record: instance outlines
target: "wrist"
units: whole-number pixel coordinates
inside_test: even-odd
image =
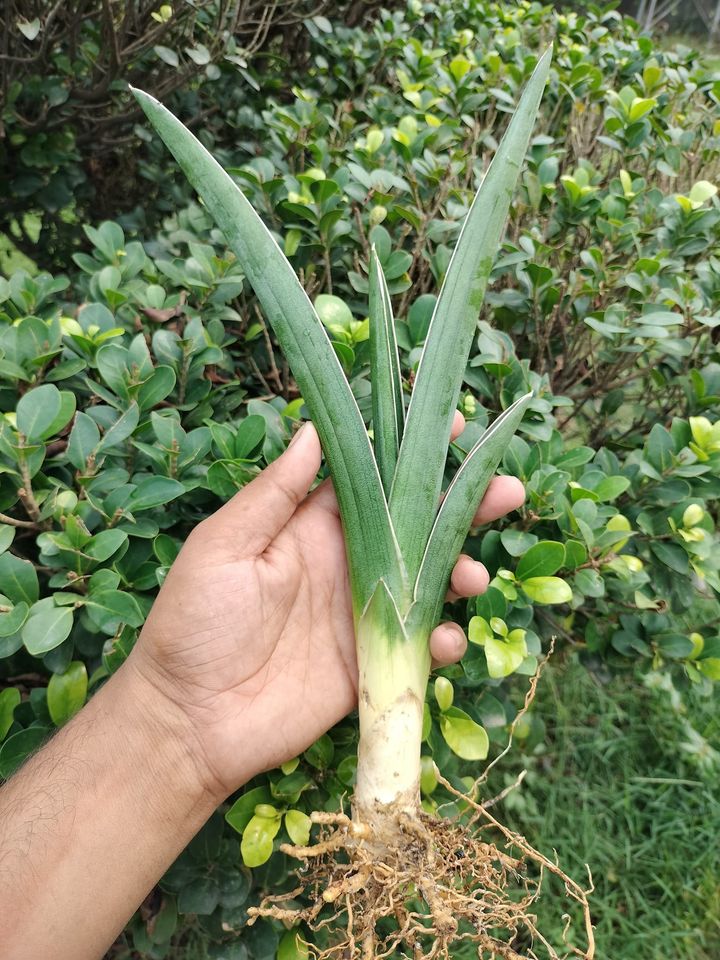
[[[135,748],[139,758],[146,758],[148,772],[162,794],[175,797],[174,802],[183,797],[184,806],[207,812],[208,817],[226,797],[228,792],[207,763],[199,736],[192,719],[144,662],[135,650],[107,685],[108,692],[117,700],[118,710],[131,723],[132,735],[136,739]]]

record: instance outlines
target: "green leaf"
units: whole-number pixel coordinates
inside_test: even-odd
[[[20,690],[10,687],[0,691],[0,740],[4,740],[13,723],[14,711],[21,701]]]
[[[611,476],[603,479],[595,486],[594,491],[600,502],[610,502],[614,500],[628,489],[630,485],[630,481],[627,477],[621,476]]]
[[[15,534],[15,529],[13,526],[5,524],[0,524],[0,554],[5,552],[12,545]]]
[[[650,549],[661,562],[677,573],[685,575],[689,572],[689,563],[687,553],[680,545],[657,540],[650,543]]]
[[[439,502],[452,423],[484,292],[503,232],[511,197],[526,151],[550,66],[549,49],[540,59],[480,186],[467,216],[447,271],[433,316],[414,384],[390,501],[391,515],[411,580],[415,581],[422,564]],[[432,581],[435,591],[443,577],[434,574]],[[448,550],[443,540],[441,551]]]
[[[358,617],[376,586],[378,575],[385,575],[393,593],[400,594],[407,587],[380,479],[363,419],[326,332],[287,259],[240,189],[198,141],[169,111],[147,94],[134,90],[135,96],[224,233],[275,332],[318,431],[333,479],[347,540],[348,560],[355,612]]]
[[[31,562],[18,557],[10,552],[0,553],[0,586],[3,592],[13,604],[18,604],[25,602],[31,606],[39,597],[39,587],[37,574]]]
[[[504,619],[507,613],[507,600],[502,592],[495,587],[490,586],[484,593],[476,598],[475,603],[475,608],[477,615],[488,621],[493,617],[497,617]]]
[[[17,428],[29,441],[36,441],[42,439],[46,432],[53,424],[61,412],[63,403],[60,391],[52,384],[43,384],[30,390],[21,397],[17,404]]]
[[[404,427],[405,416],[400,365],[390,298],[381,264],[374,247],[371,251],[369,280],[370,358],[372,390],[371,394],[372,402],[373,444],[379,470],[385,492],[389,495],[393,480]]]
[[[293,929],[286,932],[281,939],[278,948],[276,960],[307,960],[309,953],[309,949],[308,945],[302,938],[298,930]]]
[[[130,496],[127,507],[133,513],[161,506],[185,494],[185,487],[181,482],[169,477],[154,476],[142,479]]]
[[[96,453],[98,454],[103,453],[122,443],[133,433],[139,422],[140,413],[138,405],[133,401],[126,410],[105,433],[97,446]]]
[[[202,875],[196,877],[182,888],[178,896],[178,911],[182,914],[192,914],[200,916],[208,916],[214,912],[220,900],[220,890],[218,880],[212,876]]]
[[[100,532],[92,537],[90,541],[83,547],[83,553],[99,562],[103,562],[107,560],[121,548],[128,540],[128,535],[123,531],[115,529],[109,529]]]
[[[131,627],[140,627],[144,622],[144,616],[135,599],[131,594],[118,590],[106,590],[91,594],[85,601],[85,607],[91,619],[100,629],[113,632],[121,622]]]
[[[260,452],[266,433],[266,424],[264,418],[256,413],[245,418],[239,426],[234,442],[234,456],[238,459],[247,459]]]
[[[18,769],[25,759],[36,751],[46,739],[50,731],[44,726],[31,726],[12,735],[0,746],[0,777],[7,779]]]
[[[64,672],[54,674],[50,679],[47,690],[47,702],[49,713],[56,726],[61,726],[74,716],[81,709],[85,702],[88,686],[88,676],[84,662],[72,661]]]
[[[315,298],[314,305],[317,314],[323,325],[329,328],[336,327],[340,327],[349,330],[354,319],[352,313],[346,303],[337,296],[325,294],[321,294]]]
[[[10,637],[18,632],[26,621],[29,611],[29,605],[24,601],[20,601],[10,610],[0,614],[0,638]]]
[[[435,680],[434,687],[434,695],[439,707],[441,711],[446,711],[453,705],[454,693],[452,682],[445,677],[440,676]]]
[[[222,499],[229,499],[256,475],[256,471],[249,468],[247,463],[226,459],[220,459],[211,464],[207,471],[206,482],[209,489]]]
[[[578,541],[571,540],[564,543],[565,553],[565,559],[564,564],[567,569],[574,569],[586,562],[588,554],[584,545]]]
[[[249,791],[238,798],[225,815],[226,822],[239,833],[243,832],[253,816],[257,805],[267,803],[272,799],[269,789],[265,786],[260,786]]]
[[[244,864],[251,868],[260,866],[269,859],[273,851],[273,841],[280,828],[281,822],[281,816],[268,817],[253,815],[243,832],[241,844],[241,852]]]
[[[432,294],[422,294],[414,301],[409,310],[407,319],[408,327],[412,341],[415,345],[419,345],[425,340],[436,305],[437,301],[437,297]]]
[[[441,732],[447,744],[456,755],[466,760],[483,760],[487,758],[489,747],[489,739],[485,730],[463,711],[455,707],[451,708],[440,716],[440,726]]]
[[[45,598],[37,603],[31,608],[29,616],[22,630],[22,638],[27,651],[34,656],[40,656],[55,648],[65,641],[70,634],[73,626],[73,612],[71,607],[64,606],[56,607],[52,598]]]
[[[667,429],[660,424],[655,424],[650,432],[647,443],[647,458],[650,463],[658,472],[663,473],[671,468],[674,461],[674,442],[672,436]]]
[[[322,770],[328,768],[332,762],[334,754],[334,746],[331,738],[325,733],[307,749],[304,754],[306,761],[316,768]]]
[[[100,433],[97,425],[91,417],[84,413],[78,412],[75,417],[75,421],[70,436],[67,449],[68,459],[77,470],[85,471],[88,458],[92,455],[100,442]]]
[[[534,534],[523,531],[511,529],[508,529],[501,532],[500,537],[501,542],[506,551],[512,556],[517,557],[521,556],[525,553],[538,542],[538,537]]]
[[[528,654],[524,630],[518,629],[510,632],[506,638],[500,639],[494,637],[488,638],[485,644],[485,651],[489,676],[494,679],[506,677],[518,668]]]
[[[571,602],[572,597],[572,591],[570,586],[560,578],[549,576],[542,576],[524,580],[521,585],[524,592],[532,601],[542,604],[555,604]]]
[[[137,400],[140,408],[144,411],[150,409],[163,400],[173,391],[176,381],[176,375],[173,369],[165,364],[157,367],[151,377],[142,384],[137,395]]]
[[[520,560],[515,572],[518,580],[525,580],[529,578],[550,576],[563,567],[565,560],[565,549],[563,544],[552,541],[540,541],[529,549]]]
[[[517,428],[532,397],[530,393],[516,401],[494,421],[470,450],[448,488],[430,533],[415,587],[416,601],[409,616],[413,626],[417,626],[421,631],[432,628],[439,620],[452,569],[460,552],[478,505],[493,476],[511,437]],[[410,522],[409,515],[404,522]]]
[[[484,616],[476,616],[471,618],[468,628],[468,638],[471,643],[483,645],[493,637],[493,632],[489,622]]]
[[[288,834],[293,844],[300,846],[306,846],[309,842],[312,822],[309,816],[299,810],[291,809],[285,814],[285,826]]]
[[[675,659],[681,659],[689,657],[693,652],[694,646],[693,641],[687,636],[679,634],[661,634],[655,637],[659,650],[664,656]]]

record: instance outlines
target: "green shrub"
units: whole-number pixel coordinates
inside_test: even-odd
[[[536,397],[502,465],[526,483],[529,501],[519,514],[492,532],[468,538],[467,551],[485,561],[493,579],[487,595],[447,611],[469,626],[471,644],[462,664],[442,671],[458,706],[487,729],[494,751],[504,745],[517,698],[505,676],[532,674],[552,635],[575,649],[596,674],[657,671],[705,696],[720,677],[720,562],[714,529],[720,489],[720,367],[714,329],[720,321],[720,212],[714,184],[718,167],[720,82],[692,55],[658,50],[612,10],[562,15],[540,4],[436,3],[381,16],[371,31],[335,26],[312,41],[308,68],[288,96],[284,77],[265,70],[261,91],[240,97],[224,79],[215,86],[218,108],[204,135],[260,209],[315,300],[366,417],[370,416],[367,374],[367,254],[375,243],[394,297],[406,388],[409,392],[434,300],[476,181],[494,148],[500,113],[509,110],[541,44],[554,37],[557,51],[540,134],[534,139],[480,324],[460,403],[469,425],[450,453],[458,463],[494,413],[531,387]],[[15,274],[0,283],[0,673],[0,774],[6,776],[54,725],[63,723],[126,656],[187,531],[282,451],[304,404],[223,240],[200,205],[191,203],[143,243],[110,221],[85,229],[87,244],[65,276]],[[335,807],[353,786],[355,725],[343,722],[293,762],[252,782],[222,818],[219,813],[164,878],[150,921],[137,916],[128,935],[144,957],[169,957],[171,937],[200,936],[221,956],[274,957],[281,932],[260,923],[237,936],[248,906],[285,882],[290,866],[280,853],[252,872],[241,866],[238,838],[259,802],[287,811]],[[428,700],[426,752],[454,782],[474,771],[445,740],[449,687]],[[141,171],[164,205],[184,198],[183,187],[163,183],[169,165],[153,144]],[[454,809],[429,775],[423,785],[426,805]],[[518,732],[526,747],[543,736],[534,719]],[[183,93],[188,109],[208,92]],[[176,936],[178,914],[192,918]],[[411,282],[424,294],[409,304]]]

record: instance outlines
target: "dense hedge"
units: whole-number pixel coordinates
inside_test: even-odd
[[[381,16],[371,30],[312,24],[308,68],[290,91],[282,73],[249,74],[258,89],[220,77],[203,136],[247,190],[315,299],[364,412],[369,417],[365,264],[374,242],[390,282],[408,394],[438,287],[471,196],[540,47],[556,42],[552,78],[481,320],[460,403],[469,425],[450,453],[456,464],[493,415],[531,387],[536,397],[502,465],[527,484],[528,505],[509,521],[468,540],[467,551],[485,561],[493,578],[488,594],[448,612],[469,626],[471,646],[461,665],[442,671],[454,688],[455,704],[487,728],[494,751],[505,743],[517,700],[504,676],[532,674],[551,637],[578,651],[592,670],[663,671],[680,690],[690,684],[708,695],[720,674],[720,565],[714,519],[720,486],[720,376],[715,329],[720,322],[720,214],[715,185],[720,147],[719,82],[690,51],[661,51],[612,10],[562,14],[536,4],[413,3],[405,11]],[[0,735],[0,774],[6,776],[54,725],[63,723],[125,658],[187,531],[282,450],[304,409],[294,383],[225,243],[156,142],[140,167],[153,205],[169,210],[159,235],[131,238],[135,218],[85,227],[86,247],[62,275],[18,273],[0,283],[0,578]],[[258,802],[284,810],[332,807],[352,787],[357,733],[348,721],[319,740],[302,758],[251,783],[223,820],[219,814],[177,862],[128,935],[142,957],[168,957],[179,915],[194,915],[214,957],[274,957],[281,932],[263,924],[242,931],[246,908],[287,876],[289,865],[280,853],[252,872],[242,867],[237,840]],[[441,731],[442,708],[430,689],[426,749],[447,776],[459,779],[473,768],[452,753]],[[178,101],[187,118],[201,109],[208,88],[184,90]],[[528,750],[543,737],[542,722],[531,715],[518,732]],[[429,775],[423,785],[427,807],[447,799]],[[295,954],[293,938],[283,941],[284,960]]]

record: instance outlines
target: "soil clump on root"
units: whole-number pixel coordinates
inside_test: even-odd
[[[306,847],[283,845],[280,849],[303,862],[297,873],[299,886],[285,894],[267,897],[259,907],[250,909],[250,924],[258,917],[273,918],[294,925],[304,922],[311,931],[323,933],[324,948],[308,943],[311,954],[319,960],[378,960],[393,956],[408,956],[416,960],[450,959],[454,948],[464,942],[475,946],[479,960],[559,960],[576,957],[593,960],[595,952],[587,892],[518,835],[502,825],[487,809],[439,778],[445,787],[472,810],[469,822],[439,818],[422,813],[397,812],[370,827],[361,817],[319,812],[310,815],[314,823],[322,825],[318,842]],[[582,914],[587,946],[583,950],[568,942],[569,918],[563,946],[553,947],[537,928],[532,908],[548,872],[562,879],[568,897],[575,901]],[[296,907],[300,896],[310,904],[305,907]]]

